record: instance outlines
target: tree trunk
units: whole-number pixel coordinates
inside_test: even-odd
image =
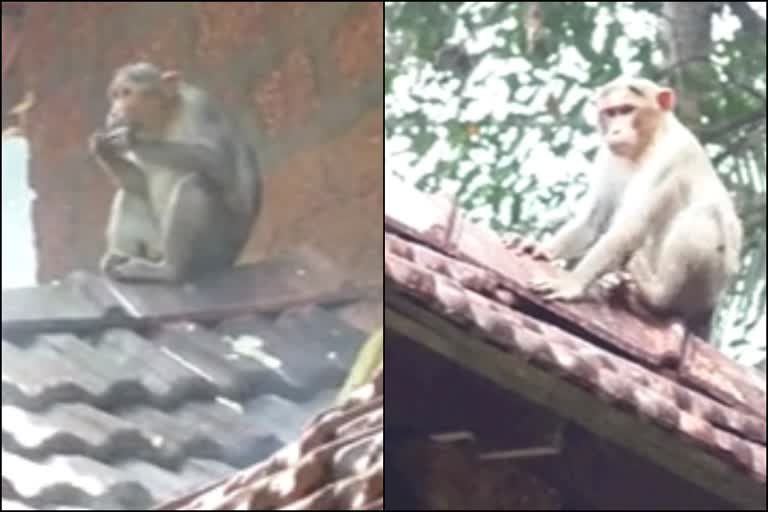
[[[664,2],[662,9],[663,26],[662,35],[665,43],[666,67],[671,68],[672,84],[678,92],[679,114],[685,123],[695,129],[699,124],[700,116],[698,88],[694,86],[697,68],[702,68],[706,65],[712,44],[711,35],[711,6],[706,2]]]

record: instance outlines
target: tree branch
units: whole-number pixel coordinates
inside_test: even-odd
[[[699,135],[703,142],[712,142],[724,135],[731,133],[736,130],[747,127],[760,121],[765,121],[766,113],[765,103],[762,108],[746,114],[738,118],[726,122],[714,127],[701,131]]]
[[[723,160],[729,156],[735,155],[741,152],[743,148],[748,146],[757,138],[764,137],[764,131],[762,132],[752,132],[745,134],[730,142],[724,145],[723,150],[713,157],[712,161],[715,167],[719,167]]]
[[[764,104],[766,103],[766,98],[764,94],[762,94],[751,86],[744,83],[739,80],[731,80],[731,83],[736,87],[737,87],[759,101]]]
[[[699,62],[709,64],[711,63],[709,56],[709,54],[701,54],[699,55],[694,55],[677,61],[655,72],[652,77],[653,81],[659,82],[668,75],[676,71],[680,68],[684,68],[693,63]]]

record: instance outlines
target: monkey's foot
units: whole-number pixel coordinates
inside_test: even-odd
[[[534,292],[541,295],[543,300],[548,301],[576,301],[585,298],[585,287],[569,275],[559,278],[547,278],[534,280],[529,285]]]
[[[598,282],[598,284],[608,300],[646,321],[652,323],[657,316],[647,306],[643,301],[640,294],[634,274],[624,271],[604,275]]]
[[[100,261],[100,269],[107,274],[111,274],[117,266],[121,265],[130,260],[130,257],[124,254],[112,252],[107,252],[109,253],[104,254]]]
[[[144,258],[154,263],[161,263],[164,258],[164,253],[160,250],[147,247],[144,252]]]
[[[622,271],[618,271],[614,272],[611,272],[600,277],[596,283],[599,293],[604,296],[611,297],[628,293],[634,286],[634,282],[630,273]]]
[[[119,280],[132,281],[174,282],[180,280],[180,273],[173,267],[164,262],[154,262],[146,260],[133,258],[121,264],[116,266],[110,274],[114,278]]]
[[[627,263],[627,270],[633,277],[637,281],[646,283],[647,282],[656,281],[655,275],[647,258],[640,254],[635,254]]]

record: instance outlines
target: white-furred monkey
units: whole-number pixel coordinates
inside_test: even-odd
[[[247,241],[253,223],[261,208],[262,182],[254,151],[230,121],[212,102],[203,90],[181,81],[177,72],[162,72],[151,63],[134,63],[118,69],[109,87],[110,108],[106,121],[106,131],[96,133],[90,137],[90,149],[102,168],[111,175],[119,188],[115,196],[107,229],[107,249],[100,266],[109,275],[120,280],[167,282],[184,281],[206,272],[220,270],[233,265]]]
[[[603,143],[596,156],[591,187],[582,212],[566,224],[545,244],[544,249],[552,258],[582,258],[574,268],[557,279],[535,280],[531,286],[547,300],[580,300],[589,286],[605,274],[625,268],[631,278],[630,289],[634,300],[652,311],[682,317],[693,332],[704,338],[708,337],[713,312],[722,293],[738,270],[742,238],[742,227],[730,198],[699,141],[677,118],[673,112],[676,98],[674,92],[645,79],[620,78],[598,90],[595,100],[599,115],[599,130]]]

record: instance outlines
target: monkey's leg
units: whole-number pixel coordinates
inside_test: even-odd
[[[689,330],[702,339],[709,339],[713,314],[713,309],[693,315],[687,315],[680,310],[686,306],[684,297],[685,280],[678,275],[672,276],[666,273],[658,273],[652,269],[646,255],[638,252],[629,263],[632,279],[629,287],[623,291],[625,303],[630,310],[640,317],[647,321],[653,321],[657,314],[677,314],[682,316]],[[676,266],[665,264],[662,269],[672,269]],[[689,276],[688,282],[692,281]]]
[[[178,179],[171,190],[163,216],[162,230],[164,253],[164,259],[156,263],[147,259],[134,259],[116,268],[123,279],[162,282],[176,282],[185,280],[194,272],[201,270],[212,270],[224,267],[232,263],[237,256],[230,241],[232,230],[237,229],[237,223],[228,220],[223,203],[215,194],[215,190],[207,179],[195,174],[189,174]]]
[[[112,274],[115,267],[133,258],[142,257],[148,251],[156,251],[160,247],[158,230],[149,205],[145,197],[119,189],[113,201],[110,217],[106,232],[107,244],[107,250],[102,258],[100,266],[105,273]]]
[[[678,314],[684,317],[694,333],[708,337],[710,320],[720,292],[724,286],[722,256],[717,249],[722,242],[717,225],[710,212],[699,207],[680,213],[669,229],[661,245],[655,268],[651,264],[646,251],[637,251],[628,264],[639,300],[652,310],[669,314]]]

